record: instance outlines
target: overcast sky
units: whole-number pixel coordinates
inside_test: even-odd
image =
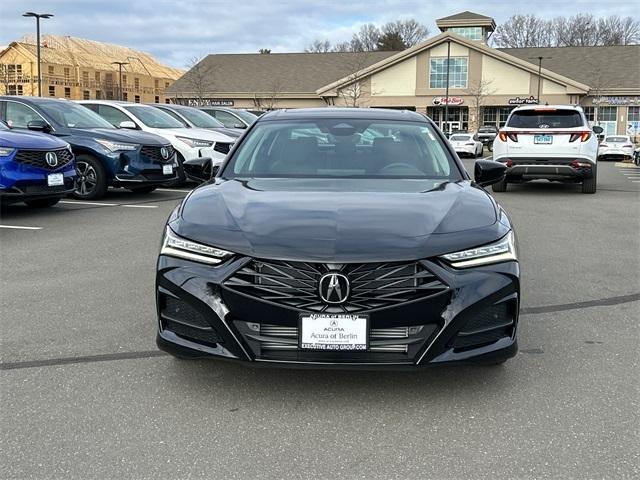
[[[25,11],[56,14],[54,18],[43,21],[42,32],[79,37],[123,45],[150,53],[171,66],[184,68],[191,58],[209,53],[255,53],[260,48],[270,48],[274,53],[301,51],[316,38],[327,38],[334,42],[346,40],[364,23],[380,24],[400,18],[414,18],[428,26],[432,34],[437,33],[435,19],[467,10],[493,17],[497,23],[516,13],[525,14],[531,13],[542,16],[573,15],[578,12],[592,13],[597,16],[617,15],[638,17],[638,1],[574,0],[570,1],[524,0],[500,1],[432,0],[327,0],[321,1],[299,0],[239,0],[233,1],[195,0],[0,0],[0,45],[4,46],[35,30],[35,20],[20,16]]]

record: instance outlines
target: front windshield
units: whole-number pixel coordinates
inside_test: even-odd
[[[124,108],[130,112],[142,123],[146,126],[152,128],[157,128],[161,129],[166,128],[184,128],[183,124],[166,113],[154,107],[142,106],[125,106]]]
[[[189,108],[176,110],[194,125],[194,126],[202,128],[220,128],[225,126],[220,122],[211,116],[201,110]]]
[[[67,128],[73,129],[77,128],[79,129],[102,128],[114,129],[115,127],[110,123],[91,110],[85,107],[69,101],[64,101],[49,101],[40,103],[39,106],[52,121]]]
[[[457,181],[463,178],[451,155],[429,123],[380,120],[341,119],[322,119],[290,121],[269,121],[260,123],[253,129],[235,152],[220,176],[227,178],[297,177],[310,178],[395,178],[440,179],[444,181]]]

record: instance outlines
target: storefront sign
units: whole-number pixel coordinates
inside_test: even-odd
[[[181,98],[177,98],[175,99],[171,99],[173,103],[181,105],[192,106],[211,106],[230,107],[234,106],[234,100],[226,99],[211,99]]]
[[[433,105],[460,105],[464,103],[463,99],[459,97],[435,97],[432,101]]]
[[[513,105],[520,105],[539,104],[538,99],[533,96],[531,96],[527,98],[522,98],[518,97],[512,98],[508,100],[508,104]]]
[[[602,96],[598,97],[593,97],[593,104],[598,105],[598,104],[619,105],[635,105],[640,104],[640,96],[628,96],[624,97],[620,96]]]

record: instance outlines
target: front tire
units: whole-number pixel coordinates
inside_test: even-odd
[[[506,178],[494,184],[493,183],[492,188],[493,192],[506,192],[507,190],[507,182]]]
[[[153,192],[158,187],[154,186],[145,186],[143,187],[132,187],[128,189],[132,192],[135,193],[147,194]]]
[[[72,196],[78,199],[98,199],[105,195],[108,187],[107,182],[107,177],[106,172],[101,162],[93,156],[83,154],[76,156],[76,168],[78,172],[77,187]]]
[[[60,198],[49,198],[47,199],[39,199],[27,200],[24,202],[28,207],[33,208],[45,208],[53,206],[57,204],[60,200]]]

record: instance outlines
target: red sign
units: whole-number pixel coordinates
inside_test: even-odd
[[[459,105],[463,104],[464,100],[462,98],[458,97],[435,97],[432,101],[433,105]]]

